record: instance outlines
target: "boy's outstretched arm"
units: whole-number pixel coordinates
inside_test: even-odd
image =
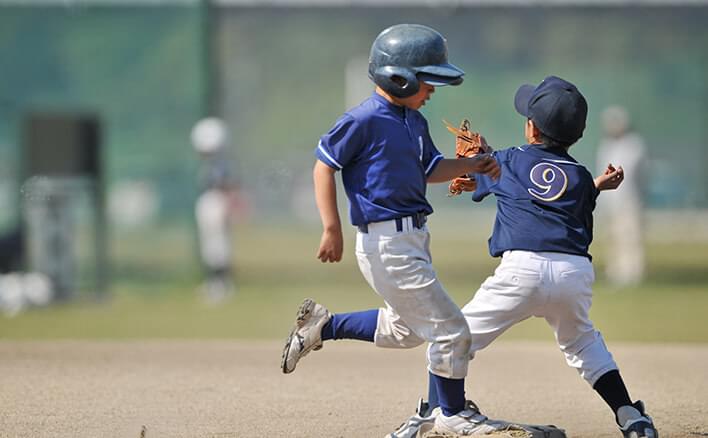
[[[624,177],[624,170],[620,165],[617,169],[610,163],[605,170],[602,175],[597,176],[594,180],[596,189],[599,191],[608,190],[613,190],[617,188],[623,181]]]
[[[443,159],[438,163],[433,171],[427,178],[427,182],[432,183],[437,183],[446,182],[465,174],[474,173],[485,174],[496,180],[501,174],[501,170],[497,162],[491,154],[484,153],[467,158],[449,159]]]
[[[343,238],[340,218],[338,213],[336,196],[335,173],[335,169],[328,166],[321,161],[317,160],[313,172],[314,186],[316,202],[320,215],[323,227],[323,232],[317,256],[317,258],[323,262],[338,262],[342,260],[343,246]]]

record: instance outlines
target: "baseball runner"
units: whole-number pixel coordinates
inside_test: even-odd
[[[487,278],[469,303],[462,308],[472,336],[470,359],[513,325],[532,316],[543,317],[550,325],[569,366],[574,367],[610,407],[624,436],[634,438],[657,438],[658,434],[641,401],[632,402],[617,367],[600,334],[589,319],[594,273],[588,248],[592,240],[593,216],[597,195],[602,191],[616,189],[624,179],[624,168],[609,165],[602,175],[595,178],[568,153],[568,148],[581,138],[585,127],[587,112],[586,100],[574,85],[557,77],[549,76],[537,86],[523,85],[515,95],[515,109],[526,118],[525,133],[528,144],[494,152],[503,172],[497,182],[484,175],[475,175],[477,183],[472,199],[478,202],[493,193],[497,201],[497,214],[489,246],[491,256],[503,258],[492,276]],[[415,436],[423,426],[437,424],[435,418],[440,415],[434,386],[430,386],[428,403],[420,401],[418,412],[390,436],[396,438]]]
[[[460,85],[464,72],[448,62],[446,40],[436,31],[423,25],[401,24],[386,29],[373,41],[369,62],[369,76],[377,86],[373,95],[340,117],[328,133],[322,136],[315,152],[317,159],[314,169],[315,194],[324,229],[317,256],[323,262],[339,262],[344,248],[341,225],[336,205],[335,172],[342,171],[343,184],[350,202],[350,220],[357,229],[355,252],[361,272],[370,285],[386,301],[384,308],[351,313],[331,314],[325,307],[308,299],[299,308],[295,325],[286,342],[281,364],[284,373],[293,372],[299,360],[311,351],[321,349],[324,341],[335,339],[355,339],[368,341],[385,348],[412,348],[428,341],[428,368],[438,391],[441,413],[435,421],[439,428],[455,433],[470,427],[470,413],[466,408],[464,390],[471,338],[462,312],[444,290],[432,267],[426,218],[433,211],[425,196],[427,183],[446,182],[460,175],[473,172],[487,175],[492,179],[499,177],[499,167],[489,154],[480,154],[470,158],[445,159],[433,144],[426,120],[419,111],[438,86]]]

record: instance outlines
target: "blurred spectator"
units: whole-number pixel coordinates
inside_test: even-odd
[[[231,180],[229,164],[225,156],[225,150],[229,141],[227,125],[219,118],[206,118],[199,121],[191,131],[191,141],[196,151],[200,154],[201,162],[199,174],[200,193],[195,206],[195,214],[197,223],[200,254],[206,277],[202,289],[205,299],[210,303],[218,303],[234,292],[232,269],[232,242],[230,228],[232,217],[232,199],[234,192],[233,180]]]
[[[608,221],[607,228],[609,235],[606,274],[610,282],[617,286],[627,286],[639,283],[643,278],[645,266],[645,258],[643,240],[643,200],[644,196],[646,160],[646,149],[641,136],[631,130],[629,115],[623,107],[612,106],[605,109],[602,114],[604,137],[598,148],[598,169],[603,169],[610,163],[616,166],[623,166],[625,173],[625,180],[617,190],[604,192],[598,199],[600,210]]]

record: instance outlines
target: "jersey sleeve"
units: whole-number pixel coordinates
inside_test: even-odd
[[[428,177],[434,170],[437,165],[444,157],[440,151],[436,147],[431,137],[428,129],[427,122],[424,122],[425,129],[423,133],[419,138],[420,156],[421,162],[425,170],[426,177]]]
[[[480,202],[492,193],[492,188],[498,184],[498,180],[494,180],[490,177],[484,174],[474,174],[477,184],[476,190],[472,194],[472,200],[476,202]],[[495,151],[491,154],[497,161],[501,165],[501,154],[505,151]],[[504,177],[502,175],[500,178]]]
[[[339,170],[345,167],[358,153],[361,149],[363,144],[363,126],[348,114],[345,114],[337,120],[332,128],[325,134],[321,137],[315,152],[316,157],[330,167]]]

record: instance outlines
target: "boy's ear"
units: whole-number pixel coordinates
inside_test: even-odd
[[[530,132],[533,137],[538,138],[538,137],[540,134],[540,130],[535,126],[534,122],[530,119],[528,119],[527,123],[529,124]]]
[[[540,130],[536,127],[534,123],[531,119],[527,119],[524,130],[525,137],[530,144],[538,144],[540,141]]]

